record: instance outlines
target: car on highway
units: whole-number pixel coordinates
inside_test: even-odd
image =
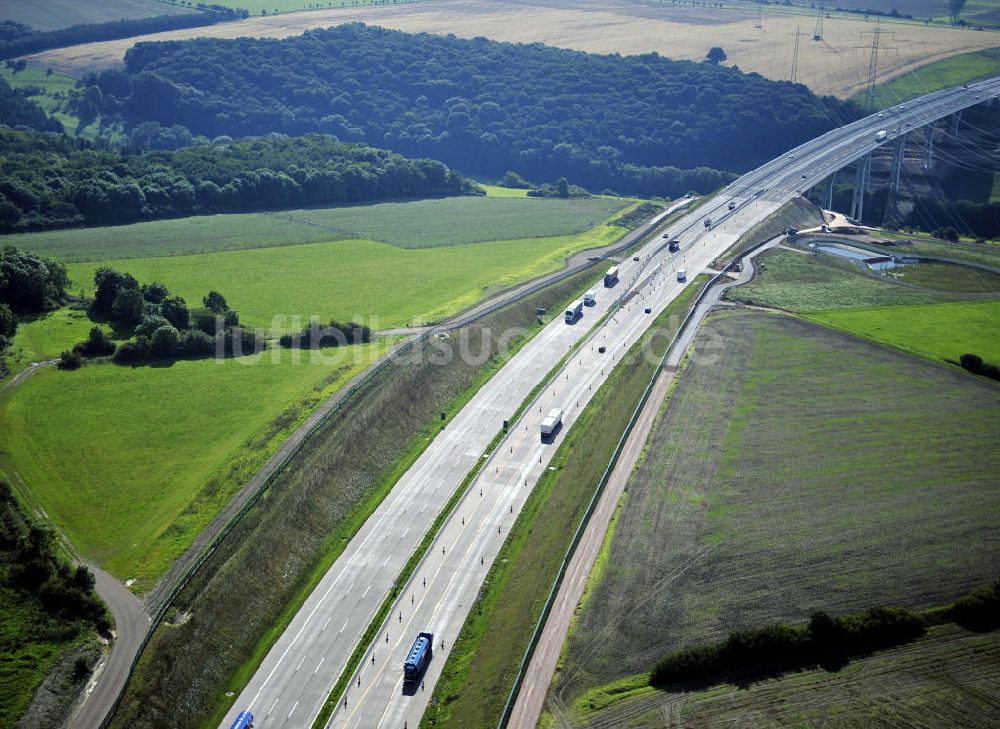
[[[602,354],[606,352],[606,347],[602,345],[598,347],[598,352]]]
[[[637,262],[641,259],[640,258],[637,254],[635,257],[634,255],[632,260]]]

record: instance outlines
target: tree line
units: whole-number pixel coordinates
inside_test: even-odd
[[[749,169],[793,146],[861,115],[855,104],[812,94],[805,86],[775,81],[714,64],[672,61],[654,54],[630,57],[591,54],[543,46],[409,34],[356,24],[321,30],[282,40],[245,38],[139,43],[127,52],[125,71],[111,70],[87,77],[83,86],[100,90],[100,114],[136,125],[146,121],[183,126],[195,135],[258,135],[276,131],[294,135],[317,131],[387,147],[403,154],[433,157],[468,173],[498,178],[509,169],[535,181],[565,178],[590,189],[677,196],[691,189],[706,191],[726,177],[715,170],[735,172]]]
[[[873,608],[860,613],[833,616],[821,611],[813,614],[808,624],[798,626],[778,623],[755,629],[733,631],[725,641],[693,646],[660,659],[650,674],[650,685],[662,688],[676,683],[711,684],[727,680],[744,680],[822,665],[835,667],[844,665],[849,659],[912,641],[924,635],[928,625],[951,621],[969,630],[980,632],[1000,628],[1000,580],[989,586],[975,590],[942,609],[917,612],[901,608]]]
[[[219,5],[198,4],[200,12],[160,15],[151,17],[124,19],[101,23],[79,24],[50,31],[35,31],[24,25],[15,23],[6,24],[0,34],[0,59],[6,59],[46,50],[99,41],[114,40],[165,31],[212,25],[224,21],[240,19],[249,16],[246,10],[229,8]]]
[[[480,189],[442,163],[428,159],[409,159],[399,154],[355,143],[343,143],[328,135],[312,134],[293,139],[278,135],[236,142],[224,136],[213,142],[172,151],[124,153],[67,137],[0,128],[0,232],[86,225],[106,225],[188,215],[386,200],[482,193]]]
[[[39,630],[50,633],[52,639],[64,640],[74,637],[82,622],[104,634],[109,634],[111,626],[106,610],[94,590],[94,575],[84,566],[72,567],[58,557],[52,532],[30,521],[21,511],[8,484],[0,479],[0,586],[14,589],[22,598],[35,604],[51,619],[62,624],[55,626],[34,626]]]

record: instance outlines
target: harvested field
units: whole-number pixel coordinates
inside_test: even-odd
[[[77,0],[5,0],[0,6],[0,21],[10,20],[28,25],[39,31],[49,31],[80,24],[92,24],[127,19],[134,19],[166,15],[187,14],[198,12],[191,8],[148,0],[102,0],[98,2],[81,2]]]
[[[994,383],[782,315],[745,312],[708,318],[697,345],[718,344],[693,356],[649,441],[647,456],[630,482],[603,579],[585,605],[568,646],[553,701],[558,708],[588,688],[649,670],[658,658],[688,646],[723,639],[730,631],[778,621],[804,622],[816,609],[838,614],[884,604],[918,608],[937,606],[996,578],[1000,539],[994,523],[1000,500],[996,486],[1000,454],[992,443],[1000,423],[1000,388]]]
[[[933,627],[926,637],[913,643],[854,661],[836,673],[815,669],[757,683],[747,687],[723,686],[701,692],[669,693],[647,691],[637,699],[615,704],[586,718],[587,727],[720,726],[822,726],[834,723],[838,726],[922,726],[974,728],[996,727],[1000,720],[1000,708],[995,699],[1000,689],[1000,632],[974,634],[952,625]]]
[[[604,0],[583,3],[556,0],[516,3],[505,0],[439,0],[402,6],[366,6],[249,18],[245,21],[49,51],[28,57],[30,63],[80,77],[88,71],[120,66],[126,50],[138,40],[176,40],[203,36],[228,37],[253,36],[279,38],[298,34],[307,29],[358,21],[411,32],[450,33],[467,38],[482,36],[501,41],[545,44],[592,52],[632,54],[655,52],[670,58],[701,60],[711,46],[723,46],[732,64],[777,80],[790,78],[796,27],[808,35],[800,50],[798,80],[818,93],[848,98],[865,87],[868,69],[868,49],[874,23],[855,16],[835,16],[825,20],[824,40],[811,41],[812,16],[801,11],[787,12],[768,7],[761,29],[754,27],[755,4],[740,4],[711,7]],[[895,50],[882,53],[878,81],[885,81],[925,64],[955,55],[1000,45],[1000,38],[992,33],[898,22],[889,24]]]

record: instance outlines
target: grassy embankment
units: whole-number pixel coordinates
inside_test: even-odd
[[[0,727],[14,727],[25,711],[39,685],[69,651],[96,643],[93,630],[77,624],[62,623],[48,615],[36,604],[10,588],[0,586],[0,699]]]
[[[996,75],[1000,70],[1000,48],[991,48],[950,57],[926,65],[878,85],[875,89],[875,104],[878,109],[885,109],[900,103],[937,90]],[[864,101],[864,95],[861,94],[853,99],[860,103]]]
[[[693,357],[652,433],[644,460],[630,482],[604,575],[580,614],[551,697],[558,708],[583,695],[578,712],[597,697],[643,683],[641,676],[662,656],[691,645],[721,639],[732,630],[779,621],[802,621],[814,611],[846,612],[889,603],[920,608],[945,603],[973,587],[995,579],[993,566],[1000,557],[1000,538],[990,524],[1000,504],[994,484],[1000,456],[989,442],[1000,423],[1000,391],[995,384],[790,317],[749,312],[711,317],[698,342],[724,341],[715,358]]]
[[[844,259],[825,254],[808,254],[778,249],[767,253],[761,259],[761,275],[751,283],[728,291],[726,298],[802,313],[839,309],[895,305],[927,304],[980,299],[995,297],[998,293],[950,291],[918,286],[904,286],[890,277],[883,277],[861,272],[855,264]]]
[[[267,494],[237,526],[175,603],[180,615],[192,614],[195,618],[160,627],[146,653],[114,726],[161,721],[168,717],[190,726],[215,726],[232,703],[227,691],[238,693],[299,606],[388,490],[469,397],[506,359],[498,353],[483,365],[465,361],[457,355],[462,335],[457,333],[437,344],[455,350],[445,365],[428,360],[393,363],[349,403],[345,411],[322,428],[271,486]],[[538,328],[534,309],[559,307],[593,281],[594,272],[584,272],[499,311],[468,328],[471,350],[479,351],[480,337],[512,327]],[[448,421],[438,421],[439,411],[448,412]]]
[[[655,363],[643,355],[641,343],[631,349],[585,409],[552,460],[552,468],[538,481],[486,578],[477,607],[468,616],[435,689],[431,703],[420,725],[487,726],[497,722],[520,662],[561,561],[600,476],[653,373]],[[656,333],[649,346],[659,356],[663,352],[681,317],[685,315],[701,285],[690,286],[657,320],[646,337]]]

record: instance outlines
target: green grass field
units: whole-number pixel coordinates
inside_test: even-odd
[[[37,502],[82,552],[122,579],[137,578],[134,590],[147,590],[199,531],[317,405],[383,352],[390,342],[322,351],[328,362],[312,361],[311,354],[279,349],[240,359],[178,361],[169,366],[122,367],[110,364],[94,364],[72,373],[50,368],[40,370],[11,392],[0,392],[0,469],[14,485],[27,484],[32,504]]]
[[[0,68],[0,76],[7,80],[13,88],[33,87],[41,89],[42,93],[30,97],[43,109],[62,123],[67,134],[75,134],[80,119],[66,111],[64,107],[67,96],[76,84],[76,79],[66,75],[57,73],[47,74],[45,70],[30,66],[17,73],[3,64]]]
[[[910,644],[854,660],[838,671],[812,669],[744,686],[725,685],[706,690],[680,693],[662,692],[643,686],[646,676],[637,677],[631,689],[618,694],[616,703],[601,711],[584,711],[588,726],[597,728],[680,726],[739,726],[750,717],[768,717],[765,726],[919,726],[931,721],[935,727],[988,729],[1000,723],[1000,709],[993,699],[1000,690],[1000,632],[973,634],[954,625],[933,626],[925,637]],[[539,724],[547,729],[553,724]]]
[[[583,607],[568,644],[552,696],[555,706],[568,705],[586,690],[649,670],[660,657],[691,645],[719,640],[733,630],[778,621],[804,621],[817,609],[840,613],[881,605],[935,607],[996,578],[1000,536],[994,526],[1000,498],[996,485],[1000,454],[992,442],[1000,424],[1000,387],[993,383],[791,317],[754,311],[708,318],[691,357],[647,444],[645,457],[630,481],[602,580]]]
[[[478,608],[470,613],[434,691],[431,706],[425,713],[420,726],[481,727],[496,725],[518,666],[564,554],[601,475],[654,372],[655,361],[644,355],[643,345],[637,344],[627,353],[584,410],[551,461],[554,469],[541,478],[529,497],[487,577]],[[701,286],[689,286],[658,318],[647,334],[647,347],[659,358]]]
[[[28,321],[19,323],[12,345],[5,353],[6,359],[13,375],[25,369],[31,362],[40,362],[58,358],[62,351],[72,350],[73,345],[87,339],[91,328],[95,325],[82,310],[65,307]],[[106,326],[102,328],[110,335],[110,331]]]
[[[348,239],[378,240],[400,248],[423,248],[515,239],[550,237],[581,233],[635,202],[627,199],[597,197],[577,200],[523,199],[472,196],[262,213],[199,216],[98,228],[87,228],[7,236],[13,246],[73,263],[135,258],[174,256],[293,245]]]
[[[976,353],[989,362],[1000,363],[1000,301],[993,301],[953,303],[918,306],[895,306],[844,310],[807,314],[809,319],[843,331],[937,361],[951,360],[956,362],[963,353]]]
[[[962,54],[928,64],[920,68],[879,85],[875,89],[875,104],[878,109],[885,109],[904,101],[944,88],[995,75],[1000,72],[1000,47]],[[854,100],[863,102],[863,94]]]
[[[570,254],[588,248],[610,244],[623,234],[622,228],[599,226],[579,235],[501,241],[422,249],[405,249],[378,242],[354,240],[171,257],[116,260],[69,265],[74,288],[86,286],[100,265],[110,265],[132,274],[141,281],[161,280],[190,303],[199,301],[210,290],[220,290],[248,325],[286,330],[300,328],[291,319],[297,315],[303,323],[310,318],[350,320],[358,317],[375,329],[404,326],[416,321],[432,321],[453,314],[498,291],[561,267]]]
[[[824,254],[808,254],[778,249],[768,252],[761,259],[761,275],[751,283],[729,290],[725,298],[802,313],[833,309],[896,305],[925,304],[983,298],[983,294],[964,293],[901,285],[890,278],[863,273],[852,263],[832,255]]]

